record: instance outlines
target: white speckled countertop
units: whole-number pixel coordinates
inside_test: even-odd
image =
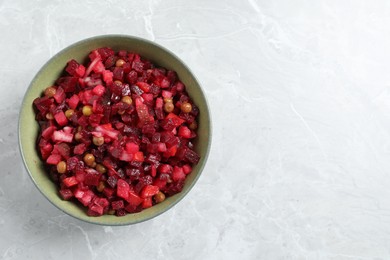
[[[0,259],[303,259],[390,259],[390,1],[233,1],[179,1],[175,0],[111,1],[22,1],[0,0],[0,121],[0,250]],[[17,120],[22,97],[35,73],[53,55],[70,44],[90,36],[119,33],[143,37],[163,45],[182,58],[198,77],[208,97],[213,117],[214,137],[209,161],[198,183],[185,199],[166,213],[150,221],[127,227],[106,227],[87,224],[66,215],[50,204],[37,190],[24,169],[18,149]]]

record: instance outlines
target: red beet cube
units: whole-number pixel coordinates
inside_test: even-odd
[[[63,88],[62,87],[58,87],[54,96],[53,96],[55,100],[58,104],[62,103],[65,99],[66,96]]]
[[[192,167],[188,164],[184,164],[182,168],[183,168],[183,172],[186,174],[188,174],[192,172]]]
[[[54,144],[52,152],[53,156],[54,154],[58,154],[62,156],[63,158],[68,159],[70,154],[70,148],[68,144],[64,143],[60,143],[58,144]]]
[[[63,111],[62,111],[58,112],[58,113],[54,115],[54,117],[56,121],[60,126],[64,126],[68,124],[68,120],[65,115]]]
[[[63,200],[70,200],[73,196],[73,194],[71,190],[70,189],[66,189],[66,188],[64,189],[60,189],[59,192],[60,195]]]
[[[117,182],[117,196],[122,198],[126,200],[128,199],[129,195],[130,188],[128,183],[122,179],[119,179]]]
[[[56,129],[56,127],[54,126],[50,126],[48,127],[44,130],[42,131],[41,135],[44,139],[48,139],[47,140],[51,138],[52,135]]]
[[[175,166],[173,169],[172,175],[172,179],[175,181],[184,180],[186,176],[182,168],[182,167]]]
[[[134,154],[139,151],[139,145],[133,142],[129,142],[125,144],[126,148],[126,151],[130,153]]]
[[[178,132],[178,136],[180,136],[184,138],[188,138],[187,139],[191,138],[191,130],[186,126],[182,126],[184,125],[180,126]]]
[[[57,165],[61,160],[61,155],[57,154],[53,154],[51,155],[47,158],[46,163],[50,165]]]
[[[67,102],[70,108],[74,110],[75,110],[79,102],[79,100],[80,100],[78,95],[74,94],[71,98],[67,99]]]
[[[143,92],[148,93],[150,89],[150,85],[148,83],[144,82],[137,82],[136,84]]]
[[[124,208],[124,204],[123,200],[119,200],[111,202],[111,205],[114,210],[116,210]]]
[[[120,154],[119,159],[123,161],[131,162],[133,160],[134,156],[133,154],[125,150],[123,150]]]
[[[92,91],[93,93],[94,94],[98,96],[102,96],[105,92],[105,90],[106,90],[104,86],[100,85],[98,85],[94,87]]]
[[[112,82],[113,82],[113,74],[112,72],[108,70],[104,70],[102,74],[104,82],[108,84]]]
[[[143,162],[144,160],[144,156],[143,152],[139,151],[140,152],[136,152],[134,155],[133,160],[139,162]]]
[[[153,206],[152,199],[151,197],[147,197],[147,199],[146,197],[142,203],[142,208],[145,209]]]
[[[85,67],[77,62],[76,60],[72,59],[67,64],[66,70],[71,76],[80,77],[84,76],[85,72]]]
[[[71,176],[73,177],[69,177],[62,180],[62,183],[67,187],[71,187],[78,184],[78,182],[76,178],[77,177]]]
[[[93,169],[86,169],[85,172],[86,172],[85,175],[84,182],[86,185],[97,186],[98,186],[101,176],[101,174],[95,170]]]
[[[144,187],[141,192],[141,198],[145,198],[154,196],[155,195],[159,192],[159,187],[151,185],[148,185],[144,186]]]
[[[76,86],[79,81],[78,77],[61,77],[55,82],[67,93],[74,92],[76,88]]]

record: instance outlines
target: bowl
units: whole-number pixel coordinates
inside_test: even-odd
[[[42,67],[33,79],[26,92],[21,107],[19,121],[19,144],[22,157],[28,173],[38,189],[52,204],[67,214],[80,220],[95,224],[108,225],[129,225],[148,220],[157,216],[171,208],[187,195],[200,176],[208,157],[211,141],[211,123],[209,110],[205,95],[198,81],[188,67],[175,55],[165,48],[145,39],[123,35],[104,35],[86,39],[71,45],[54,56]],[[183,190],[179,193],[152,207],[139,212],[120,217],[113,215],[105,215],[97,217],[88,216],[85,209],[71,201],[65,201],[60,198],[56,184],[50,179],[39,156],[36,146],[36,140],[40,129],[35,119],[35,115],[32,103],[35,98],[41,95],[45,88],[54,84],[54,82],[63,72],[67,62],[72,59],[82,62],[86,60],[90,51],[100,47],[110,47],[116,51],[123,50],[135,52],[150,60],[155,64],[176,71],[180,80],[186,85],[186,90],[200,111],[198,119],[198,135],[194,143],[195,150],[201,157],[199,163],[193,167],[193,171],[187,176]]]

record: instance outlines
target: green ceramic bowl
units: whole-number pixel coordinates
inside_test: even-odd
[[[136,37],[120,35],[105,35],[91,38],[78,42],[61,51],[47,62],[36,75],[27,90],[21,108],[19,122],[19,144],[23,160],[28,172],[36,186],[49,201],[64,212],[76,218],[87,222],[104,225],[126,225],[138,223],[155,217],[171,208],[183,198],[196,183],[206,163],[211,143],[211,121],[207,101],[198,81],[185,64],[176,56],[166,49],[152,42]],[[73,202],[63,200],[59,197],[57,187],[49,178],[44,168],[36,149],[36,140],[38,133],[38,125],[35,119],[32,103],[35,98],[41,95],[43,90],[54,83],[63,71],[67,61],[73,58],[80,62],[84,62],[92,49],[107,46],[117,50],[126,50],[136,52],[160,66],[176,71],[180,79],[186,86],[187,92],[200,109],[198,135],[195,145],[195,149],[201,156],[200,162],[193,168],[193,172],[187,177],[183,191],[150,208],[146,209],[139,213],[129,214],[123,217],[108,215],[97,217],[89,217],[84,209]]]

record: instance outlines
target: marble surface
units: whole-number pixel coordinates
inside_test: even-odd
[[[255,1],[207,1],[148,0],[140,1],[57,1],[0,0],[0,90],[0,164],[2,168],[0,182],[0,259],[374,259],[390,259],[390,72],[390,1]],[[185,199],[168,212],[150,221],[128,227],[106,227],[87,224],[66,215],[54,207],[39,193],[26,173],[19,154],[17,136],[17,120],[22,97],[33,76],[50,57],[70,44],[90,36],[119,33],[143,37],[163,45],[182,58],[198,77],[208,97],[213,117],[214,137],[209,161],[198,183]]]

